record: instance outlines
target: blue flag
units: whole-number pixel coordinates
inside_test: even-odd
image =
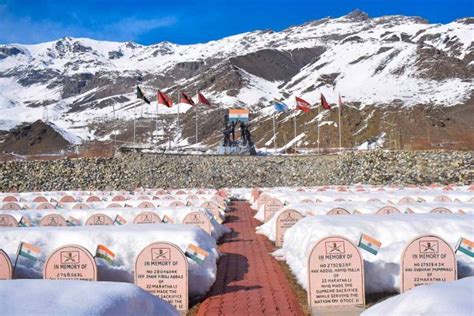
[[[274,102],[274,107],[276,111],[281,112],[285,112],[289,110],[288,106],[285,103],[281,102],[276,102],[275,104]]]

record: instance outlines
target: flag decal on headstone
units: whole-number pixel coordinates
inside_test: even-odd
[[[121,225],[123,225],[127,223],[127,221],[122,216],[118,215],[117,215],[114,221],[114,224]]]
[[[25,242],[21,242],[20,244],[19,251],[18,255],[24,257],[33,261],[36,261],[40,253],[40,248],[33,245]]]
[[[474,242],[471,241],[465,238],[461,237],[458,242],[455,249],[455,253],[457,253],[459,251],[471,257],[474,257]]]
[[[359,240],[358,247],[367,251],[373,254],[373,255],[377,255],[378,252],[381,246],[381,242],[372,237],[365,234],[361,234]]]
[[[115,253],[103,245],[98,245],[97,248],[96,253],[96,257],[106,260],[109,264],[112,264],[113,261],[115,256]]]
[[[193,244],[189,244],[187,249],[186,250],[185,255],[193,260],[200,265],[203,263],[209,254],[208,252]]]

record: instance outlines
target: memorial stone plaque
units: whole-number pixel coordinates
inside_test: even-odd
[[[376,212],[376,215],[386,215],[402,213],[397,208],[390,206],[386,206],[384,207],[383,207]]]
[[[417,286],[440,282],[453,281],[457,279],[457,270],[455,254],[449,244],[439,237],[432,235],[425,235],[417,238],[410,242],[403,252],[401,268],[401,285],[400,289],[401,293],[405,292]]]
[[[18,203],[14,202],[8,202],[3,204],[1,209],[4,210],[21,210],[21,206]]]
[[[140,200],[147,201],[151,199],[149,196],[145,195],[142,195],[138,197],[137,200]]]
[[[6,214],[0,214],[0,227],[18,227],[18,221],[12,215]]]
[[[188,308],[188,265],[187,260],[183,252],[176,245],[165,242],[157,242],[145,247],[139,254],[136,260],[135,265],[134,281],[136,285],[147,291],[151,294],[159,297],[173,305],[178,311],[185,312]]]
[[[116,195],[118,196],[114,196],[112,199],[113,202],[121,202],[126,200],[126,198],[122,195]]]
[[[58,214],[48,214],[41,219],[39,223],[39,226],[46,227],[58,227],[67,226],[67,223],[63,216],[62,216]]]
[[[34,203],[44,203],[49,201],[43,196],[39,196],[35,197],[32,201]]]
[[[167,195],[165,196],[161,199],[168,200],[175,200],[175,197],[174,197],[170,195]]]
[[[346,200],[343,198],[338,198],[334,199],[334,202],[343,202]]]
[[[90,226],[99,225],[113,225],[113,223],[114,221],[107,215],[100,213],[96,213],[98,214],[94,214],[88,218],[85,224],[87,226],[92,225]]]
[[[18,202],[18,199],[14,196],[7,196],[5,197],[4,197],[2,201],[5,202]]]
[[[90,206],[89,205],[85,203],[79,202],[80,203],[76,203],[72,208],[73,209],[80,209],[78,210],[90,209]]]
[[[432,213],[436,213],[438,214],[443,213],[448,214],[452,213],[452,211],[446,208],[442,207],[437,207],[439,208],[435,208],[429,212]]]
[[[36,209],[39,210],[51,209],[55,209],[55,206],[52,204],[48,202],[43,202],[45,203],[42,203],[38,205],[37,205]]]
[[[283,237],[286,231],[290,228],[298,221],[302,218],[303,218],[302,214],[295,210],[291,209],[287,209],[280,213],[277,218],[276,223],[276,236],[275,245],[280,248],[283,244]]]
[[[205,208],[210,211],[216,220],[220,223],[224,222],[220,212],[219,206],[214,202],[210,201],[207,201],[201,204],[201,207]]]
[[[43,277],[44,279],[63,280],[74,280],[97,281],[97,267],[94,258],[88,250],[81,246],[77,245],[66,245],[54,251],[48,258],[45,264]]]
[[[118,203],[112,203],[108,205],[107,204],[107,208],[122,208],[122,205]]]
[[[1,249],[0,250],[0,280],[7,280],[12,278],[12,264],[7,254]]]
[[[257,209],[261,209],[259,208],[262,207],[267,201],[271,199],[271,197],[269,195],[265,194],[261,194],[258,199],[257,202]]]
[[[210,220],[207,215],[201,212],[190,212],[192,213],[187,214],[183,220],[183,224],[191,225],[202,228],[205,231],[210,235],[211,235],[212,228]]]
[[[99,197],[95,196],[91,196],[87,198],[86,202],[88,203],[101,202],[101,199]]]
[[[170,207],[182,207],[186,206],[185,203],[184,203],[181,201],[174,201],[170,203],[169,206]]]
[[[449,196],[442,195],[440,196],[436,196],[434,200],[436,202],[452,202],[451,198],[447,197]]]
[[[159,215],[153,212],[141,212],[143,213],[139,213],[135,218],[133,222],[135,224],[157,224],[161,223],[161,219],[160,219]]]
[[[266,222],[271,218],[272,218],[275,213],[283,208],[283,203],[279,200],[275,198],[271,198],[265,203],[264,208],[264,222]]]
[[[76,199],[73,197],[69,195],[65,195],[67,196],[63,196],[60,200],[61,203],[71,203],[76,202]]]
[[[361,306],[365,305],[364,280],[364,275],[363,260],[357,247],[346,238],[338,236],[332,236],[320,240],[313,248],[310,254],[308,262],[308,299],[310,307],[328,307]]]
[[[137,207],[138,208],[155,208],[155,205],[152,203],[148,201],[143,201],[145,202],[141,202]]]
[[[180,190],[175,193],[177,195],[185,195],[188,193],[186,191]]]
[[[315,203],[313,200],[309,199],[304,199],[299,203],[306,204],[311,204]]]
[[[415,204],[417,203],[415,199],[411,197],[404,197],[397,203],[400,204]]]
[[[350,215],[350,212],[342,208],[334,208],[329,211],[328,211],[326,215]]]

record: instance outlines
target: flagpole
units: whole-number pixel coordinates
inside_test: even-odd
[[[22,247],[23,242],[20,242],[17,252],[17,254],[14,264],[12,272],[12,279],[14,279],[14,277],[15,273],[18,260],[21,247]]]
[[[156,133],[156,139],[157,137],[156,142],[158,146],[158,126],[159,122],[158,124],[159,116],[159,104],[157,99],[156,112],[156,121],[155,125]]]
[[[317,144],[318,154],[320,151],[320,126],[319,122],[320,116],[319,118],[320,113],[320,109],[321,105],[319,105],[318,108],[318,116],[316,121],[317,123]]]
[[[180,102],[179,89],[178,92],[178,101],[177,108],[178,106],[178,111],[177,122],[178,120],[177,133],[178,131],[177,135],[178,137],[178,132],[179,134],[181,130],[180,125]]]
[[[342,149],[342,145],[341,128],[341,107],[342,105],[340,93],[339,94],[339,105],[338,109],[339,121],[338,128],[339,126],[339,148],[340,150]]]
[[[136,143],[136,114],[134,115],[133,128],[133,142],[135,146]]]
[[[115,152],[116,144],[116,134],[115,130],[116,126],[116,120],[115,109],[115,105],[113,105],[113,125],[114,141],[114,150]]]
[[[275,112],[273,115],[273,139],[274,149],[274,153],[276,153],[276,139],[275,124]]]
[[[195,105],[195,117],[196,123],[195,121],[196,126],[195,131],[196,137],[195,135],[195,140],[196,146],[198,143],[198,110],[199,102],[199,98],[198,96],[198,100],[196,104]],[[196,91],[196,96],[198,93],[198,91]]]
[[[294,123],[294,150],[296,154],[296,136],[297,138],[296,129],[296,114],[293,119]]]

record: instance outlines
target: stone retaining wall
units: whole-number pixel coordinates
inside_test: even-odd
[[[401,184],[457,183],[469,184],[473,182],[473,152],[443,151],[375,151],[371,152],[351,152],[340,155],[328,156],[233,157],[217,156],[138,155],[129,155],[113,158],[93,158],[67,159],[51,161],[13,161],[0,164],[0,191],[15,191],[92,189],[96,190],[109,189],[133,189],[139,187],[173,188],[190,187],[241,187],[306,186],[326,184],[350,184],[355,183],[388,184],[394,183]]]

